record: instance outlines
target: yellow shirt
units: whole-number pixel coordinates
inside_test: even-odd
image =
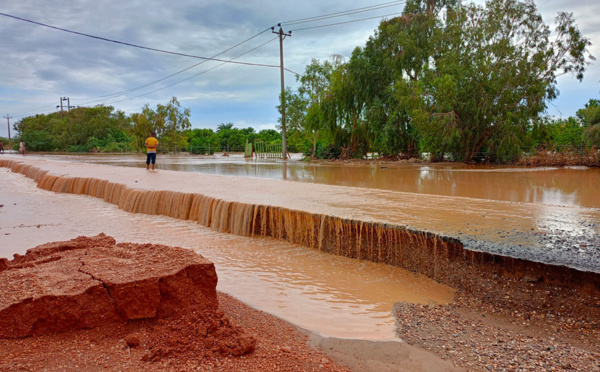
[[[153,137],[148,137],[145,142],[145,146],[147,147],[147,153],[155,153],[158,145],[158,141],[157,139]]]

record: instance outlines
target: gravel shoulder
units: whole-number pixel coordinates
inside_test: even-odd
[[[600,304],[598,297],[574,293],[557,287],[554,291],[535,291],[535,284],[530,284],[529,290],[512,290],[506,282],[493,288],[483,297],[459,291],[453,303],[448,305],[430,306],[401,303],[396,304],[394,311],[397,318],[397,335],[410,344],[421,349],[432,351],[444,360],[452,361],[453,365],[472,371],[600,371],[600,327],[598,315]],[[532,297],[525,300],[527,294]]]

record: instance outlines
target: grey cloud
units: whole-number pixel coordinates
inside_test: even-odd
[[[192,107],[192,122],[196,125],[218,125],[221,121],[238,121],[274,124],[278,115],[276,107],[279,91],[279,70],[274,68],[225,65],[191,78],[196,74],[216,66],[217,62],[208,62],[157,84],[117,97],[103,99],[98,97],[139,87],[170,75],[200,62],[202,60],[158,53],[88,38],[2,17],[0,21],[0,53],[3,59],[0,71],[0,111],[26,113],[45,104],[52,111],[58,96],[70,96],[73,101],[111,104],[128,113],[140,110],[145,103],[155,106],[177,95],[184,107]],[[279,22],[314,16],[373,5],[372,1],[312,0],[292,2],[221,0],[186,1],[174,0],[167,2],[155,0],[103,1],[30,0],[26,1],[3,1],[2,12],[81,32],[149,47],[208,57],[217,54]],[[324,60],[337,53],[348,57],[356,46],[363,46],[380,21],[374,20],[300,31],[302,27],[347,20],[358,16],[302,25],[284,26],[285,30],[296,29],[284,43],[286,67],[301,74],[312,58]],[[594,42],[592,53],[600,58],[598,23],[593,19],[599,10],[595,0],[575,2],[553,1],[539,2],[539,7],[549,24],[558,10],[572,10],[580,27]],[[239,61],[279,65],[279,43],[275,41],[242,57]],[[228,60],[275,37],[268,31],[246,44],[219,57]],[[564,84],[562,78],[558,86],[562,93],[557,105],[562,107],[561,100],[568,98],[570,89],[582,89],[582,85]],[[585,79],[596,79],[592,90],[597,90],[598,67],[592,64]],[[295,86],[295,76],[286,72],[286,85]],[[402,10],[402,6],[365,15],[384,14]],[[186,78],[190,80],[156,92],[151,92]],[[231,107],[235,103],[241,106],[239,110]],[[221,103],[228,100],[232,103],[228,106]],[[0,136],[5,134],[0,124]]]

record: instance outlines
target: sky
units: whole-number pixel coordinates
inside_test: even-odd
[[[312,59],[325,60],[336,54],[348,58],[355,47],[364,46],[382,19],[400,15],[404,1],[334,0],[273,1],[207,0],[188,1],[182,0],[75,1],[67,0],[0,0],[0,13],[79,33],[72,33],[0,15],[0,137],[8,137],[8,115],[11,125],[25,116],[50,113],[67,107],[109,105],[128,114],[141,111],[147,103],[152,109],[176,96],[183,108],[190,108],[192,128],[215,128],[222,123],[233,123],[236,128],[253,127],[256,131],[275,128],[279,114],[276,108],[281,88],[279,39],[270,28],[281,22],[284,31],[293,33],[283,40],[285,85],[296,89],[296,73],[302,73]],[[600,99],[600,60],[590,65],[581,83],[569,74],[558,79],[559,98],[549,104],[547,115],[557,117],[571,117],[592,98]],[[558,11],[572,12],[582,33],[592,41],[591,54],[600,59],[600,24],[597,20],[600,4],[597,0],[568,1],[548,0],[536,3],[546,23],[552,25]],[[341,12],[341,16],[308,22],[302,20]],[[199,57],[242,62],[237,64],[206,60]],[[133,47],[125,44],[133,44],[170,53]]]

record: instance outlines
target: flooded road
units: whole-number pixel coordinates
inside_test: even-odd
[[[215,263],[219,278],[218,289],[235,297],[255,308],[274,314],[299,326],[330,337],[382,340],[393,339],[394,319],[391,312],[394,303],[400,301],[420,303],[445,303],[451,300],[454,291],[423,276],[394,267],[324,254],[301,246],[266,238],[250,238],[215,232],[192,221],[183,221],[172,218],[124,212],[113,205],[89,196],[55,193],[39,189],[33,180],[0,167],[2,182],[0,192],[0,242],[0,257],[12,258],[13,253],[24,254],[27,249],[51,241],[68,240],[81,235],[95,235],[103,232],[121,242],[157,243],[192,249]]]
[[[232,154],[228,157],[217,154],[213,156],[181,155],[161,155],[156,166],[160,169],[255,178],[277,179],[292,181],[367,188],[372,189],[447,196],[458,196],[481,199],[514,202],[554,205],[579,206],[589,208],[600,208],[600,198],[596,187],[600,182],[600,168],[591,169],[577,167],[565,168],[519,168],[513,167],[469,165],[458,163],[408,163],[379,164],[374,161],[366,164],[348,162],[344,163],[306,162],[300,160],[300,155],[295,154],[292,161],[284,162],[274,159],[256,160],[243,158],[241,154]],[[57,155],[53,154],[44,156],[56,160],[85,162],[143,168],[145,159],[143,154],[124,155],[120,154],[66,155]]]

